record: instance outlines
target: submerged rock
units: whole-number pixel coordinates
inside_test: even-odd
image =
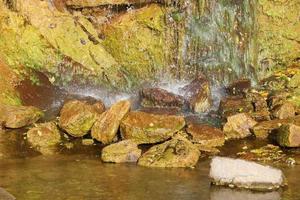
[[[236,81],[235,81],[232,83],[226,88],[229,93],[233,95],[239,95],[244,93],[250,89],[251,87],[251,80],[247,79],[240,79]]]
[[[103,143],[104,144],[108,144],[112,142],[116,136],[119,129],[120,124],[122,120],[127,114],[130,110],[131,104],[129,101],[125,100],[117,103],[111,106],[111,108],[102,114],[97,120],[93,126],[91,132],[92,137],[97,140]]]
[[[210,86],[208,79],[201,74],[200,74],[189,84],[182,89],[184,93],[184,98],[186,98],[189,104],[190,109],[194,112],[199,113],[207,112],[212,105],[212,100]]]
[[[47,123],[37,124],[36,127],[30,129],[27,133],[27,138],[28,142],[32,145],[32,147],[43,154],[53,154],[57,148],[61,141],[61,136],[55,122],[49,122]]]
[[[4,126],[8,128],[19,128],[27,126],[32,124],[39,120],[43,115],[43,112],[39,109],[35,107],[31,106],[16,106],[4,105],[0,105],[0,121],[2,121]]]
[[[239,159],[235,159],[222,157],[216,157],[211,160],[210,176],[212,179],[212,183],[218,185],[222,185],[231,187],[235,187],[262,191],[275,190],[284,185],[284,176],[281,170],[273,168],[269,166],[265,166],[252,162]]]
[[[252,102],[245,98],[241,96],[230,96],[221,100],[219,107],[219,112],[221,116],[225,119],[230,116],[239,113],[249,113],[254,111],[254,108]]]
[[[224,125],[223,130],[226,136],[226,139],[238,139],[247,137],[251,135],[250,129],[254,127],[257,123],[256,121],[251,118],[248,114],[244,113],[240,113],[229,117],[227,119],[227,123]]]
[[[7,191],[0,187],[0,199],[3,200],[16,200],[16,198],[11,194],[7,192]]]
[[[285,147],[300,147],[300,126],[299,126],[292,124],[284,124],[278,129],[276,138],[279,145]]]
[[[134,140],[137,144],[148,144],[162,142],[170,138],[177,132],[181,130],[185,125],[185,121],[183,116],[167,115],[159,115],[142,112],[130,112],[126,118],[122,122],[120,126],[121,134],[122,138],[126,139],[130,139]]]
[[[185,138],[180,136],[176,136],[170,140],[158,145],[152,147],[145,153],[141,157],[138,162],[138,165],[142,166],[151,167],[160,167],[164,168],[171,167],[193,167],[197,164],[200,154],[200,152],[197,147],[190,142],[190,141]]]
[[[81,137],[87,134],[91,129],[97,118],[104,110],[100,109],[98,103],[94,105],[90,105],[84,101],[74,100],[65,103],[60,113],[59,126],[63,129],[69,134],[75,137]]]
[[[272,111],[272,116],[275,118],[282,119],[286,119],[294,117],[296,112],[296,109],[294,104],[289,102],[286,102],[281,105],[275,106]]]
[[[142,99],[141,104],[144,107],[159,107],[166,108],[164,107],[171,108],[176,108],[181,109],[184,107],[185,101],[182,96],[176,95],[163,89],[159,88],[145,88],[147,89],[142,89],[140,93],[141,99]]]
[[[194,143],[200,144],[201,146],[206,147],[215,147],[224,145],[225,139],[225,135],[221,130],[207,125],[191,124],[190,124],[187,129],[186,131],[192,136],[191,141]]]
[[[137,144],[134,141],[130,140],[123,140],[123,141],[113,144],[110,145],[103,148],[101,156],[102,161],[107,162],[121,163],[128,162],[137,162],[137,161],[141,155],[142,151],[142,150],[139,149]]]

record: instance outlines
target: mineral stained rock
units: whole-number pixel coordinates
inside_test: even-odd
[[[98,118],[92,128],[91,133],[92,137],[97,140],[103,143],[104,144],[108,144],[112,142],[116,136],[119,129],[120,124],[122,120],[127,114],[130,110],[131,105],[130,101],[124,100],[113,105]]]
[[[101,157],[102,161],[107,162],[121,163],[128,162],[137,162],[137,161],[141,155],[142,151],[142,150],[139,149],[137,144],[134,141],[130,140],[123,140],[123,141],[113,144],[110,145],[103,148],[102,151]]]
[[[170,140],[158,145],[152,147],[145,153],[141,157],[138,162],[138,165],[148,167],[159,167],[163,168],[176,167],[193,167],[197,164],[200,154],[200,152],[197,147],[190,142],[190,141],[185,138],[180,136],[176,136]]]
[[[254,162],[237,159],[228,158],[224,157],[214,157],[211,162],[210,175],[213,184],[234,187],[256,190],[264,191],[275,190],[279,188],[284,185],[284,176],[281,170],[277,169],[271,167],[258,164]]]
[[[159,115],[136,111],[137,112],[130,112],[126,118],[122,122],[120,126],[121,136],[125,139],[130,139],[134,140],[137,144],[150,144],[155,143],[162,142],[172,137],[175,133],[179,131],[185,126],[185,122],[184,117],[180,116],[170,115]]]

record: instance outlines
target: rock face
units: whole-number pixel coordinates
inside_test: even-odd
[[[111,106],[111,108],[102,114],[97,120],[93,126],[92,129],[91,133],[93,138],[103,143],[104,144],[108,144],[112,142],[116,136],[120,125],[120,123],[124,117],[125,116],[126,116],[130,109],[131,103],[128,101],[121,101]]]
[[[140,93],[141,99],[142,99],[141,104],[144,107],[149,107],[176,108],[181,109],[184,107],[185,101],[183,98],[184,97],[179,96],[160,88],[145,88],[147,89],[142,89]]]
[[[227,119],[227,123],[224,125],[223,130],[225,133],[227,139],[238,139],[247,137],[251,135],[250,129],[254,127],[257,123],[256,121],[252,119],[249,115],[244,113],[240,113],[229,117]]]
[[[214,147],[221,146],[224,144],[225,140],[225,134],[220,130],[216,128],[206,125],[190,124],[186,130],[192,137],[191,141],[194,143],[200,144],[201,146],[210,147]]]
[[[142,151],[142,150],[139,149],[137,144],[131,140],[123,140],[123,141],[113,144],[110,145],[103,148],[101,156],[102,161],[107,162],[121,163],[128,162],[137,162],[137,161],[141,155]]]
[[[27,139],[28,141],[35,149],[43,154],[53,154],[61,141],[61,136],[59,131],[55,123],[53,122],[49,122],[47,123],[37,124],[37,126],[35,127],[30,129],[27,133]]]
[[[219,107],[219,112],[222,117],[226,119],[228,117],[235,114],[240,113],[244,113],[253,112],[254,109],[253,106],[252,102],[248,100],[241,96],[231,96],[221,100]]]
[[[291,118],[295,116],[296,110],[294,104],[289,102],[286,102],[281,105],[275,106],[273,110],[272,111],[272,116],[275,118],[282,119],[286,119]]]
[[[182,129],[185,125],[185,121],[182,116],[166,115],[159,115],[151,114],[143,112],[130,112],[126,118],[122,122],[120,126],[121,134],[124,139],[130,139],[134,140],[137,144],[148,144],[161,142],[166,140],[170,138],[177,132]]]
[[[265,191],[278,189],[279,187],[284,185],[284,176],[281,170],[273,168],[269,166],[265,166],[252,162],[239,159],[235,159],[222,157],[216,157],[212,159],[210,171],[210,177],[212,178],[212,182],[217,185],[233,186],[235,187],[256,190],[261,190]]]
[[[251,88],[251,81],[248,79],[241,79],[236,81],[235,81],[232,83],[226,88],[228,92],[232,95],[240,95],[242,94]]]
[[[138,165],[142,166],[151,167],[161,167],[165,168],[170,167],[193,167],[197,164],[200,154],[199,150],[190,141],[185,138],[180,136],[177,136],[172,139],[162,144],[156,145],[152,147],[145,153],[141,157],[138,162]]]
[[[187,100],[189,104],[190,109],[195,112],[198,113],[202,113],[208,111],[212,104],[210,85],[207,78],[203,75],[201,74],[196,78],[189,84],[182,89],[183,92],[184,90],[184,96]]]
[[[300,147],[300,126],[297,126],[293,124],[285,124],[280,127],[277,132],[277,138],[276,138],[279,145],[285,147]]]
[[[60,113],[60,115],[59,126],[66,131],[66,132],[75,137],[81,137],[87,134],[91,129],[97,118],[101,113],[98,112],[104,110],[99,110],[98,104],[95,104],[95,106],[87,104],[87,103],[83,101],[73,100],[72,100],[66,103],[65,103]]]
[[[24,127],[36,122],[37,121],[43,116],[43,112],[39,109],[31,106],[18,106],[0,105],[0,121],[2,121],[4,126],[8,128],[19,128]]]

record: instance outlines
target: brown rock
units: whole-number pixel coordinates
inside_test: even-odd
[[[254,120],[258,122],[267,121],[271,120],[270,113],[268,110],[264,110],[266,111],[262,111],[250,113],[249,114]]]
[[[170,115],[161,115],[151,114],[143,112],[130,112],[126,118],[121,123],[120,127],[122,138],[126,139],[130,139],[134,140],[137,144],[148,144],[161,142],[166,140],[172,137],[175,133],[179,131],[185,126],[185,122],[184,117],[180,116]]]
[[[254,107],[254,111],[257,112],[268,111],[268,107],[266,99],[259,93],[255,91],[249,91],[251,92],[247,92],[245,96],[246,96],[246,99],[252,103]]]
[[[184,106],[185,102],[182,96],[176,95],[163,89],[159,88],[147,88],[141,90],[140,95],[142,100],[141,105],[144,107],[158,107],[162,108],[166,107],[173,108],[177,108],[182,109]]]
[[[249,113],[254,111],[254,108],[251,101],[248,100],[243,97],[239,96],[229,96],[231,97],[227,97],[221,100],[219,108],[219,112],[222,117],[226,119],[228,117],[232,115],[234,115],[238,113]]]
[[[268,97],[267,102],[268,100],[268,105],[270,109],[271,110],[275,108],[277,106],[282,105],[285,101],[286,103],[286,101],[290,95],[290,93],[289,92],[280,90],[281,91],[274,91],[269,94]]]
[[[197,143],[202,145],[203,146],[208,147],[212,147],[223,146],[223,145],[225,141],[225,134],[219,129],[206,125],[194,124],[190,124],[186,130],[192,137],[191,141],[194,143]]]
[[[31,106],[16,106],[4,105],[0,105],[0,120],[5,127],[10,128],[19,128],[27,126],[32,124],[39,120],[43,115],[43,112],[39,109],[35,107]]]
[[[248,114],[244,113],[240,113],[229,117],[227,118],[227,122],[224,126],[223,129],[224,133],[225,131],[226,139],[238,139],[247,137],[251,135],[250,129],[254,127],[257,123],[256,121],[251,118]]]
[[[92,129],[91,133],[93,138],[103,143],[104,144],[108,144],[112,142],[116,136],[120,125],[120,123],[125,116],[126,116],[130,109],[131,105],[130,101],[125,100],[127,101],[121,101],[111,106],[111,108],[103,113],[97,120],[93,126]]]
[[[142,151],[139,149],[137,144],[131,140],[125,140],[114,144],[112,144],[103,148],[101,156],[102,161],[107,162],[121,163],[128,162],[137,162],[137,161],[141,155]]]
[[[184,93],[184,98],[186,98],[188,102],[189,106],[192,111],[197,113],[201,113],[205,112],[209,110],[212,104],[212,99],[211,94],[209,81],[207,79],[204,75],[198,75],[198,77],[194,79],[191,83],[184,87],[182,90]]]
[[[294,117],[296,112],[296,109],[293,103],[287,102],[286,102],[281,105],[279,105],[275,106],[273,110],[272,109],[272,114],[273,118],[284,119],[286,119]]]
[[[299,126],[292,124],[284,124],[278,129],[276,138],[279,145],[285,147],[300,147],[300,126]]]
[[[251,80],[247,79],[240,79],[236,81],[235,81],[228,86],[227,89],[228,93],[232,95],[239,95],[244,93],[250,89],[251,87]]]

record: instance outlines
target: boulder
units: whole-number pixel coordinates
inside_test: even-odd
[[[55,122],[49,122],[45,123],[37,124],[36,127],[30,129],[27,133],[27,139],[29,143],[30,143],[32,147],[43,154],[47,155],[52,154],[56,151],[58,146],[61,142],[61,136]]]
[[[257,112],[268,111],[268,105],[266,99],[263,95],[256,91],[249,91],[251,92],[247,92],[245,96],[247,100],[251,102],[252,103],[254,107],[254,111]]]
[[[271,113],[267,110],[263,110],[265,111],[262,111],[250,113],[249,114],[254,120],[258,122],[267,121],[271,120],[271,115],[270,117]]]
[[[144,107],[150,107],[169,108],[176,108],[181,109],[184,107],[185,101],[183,97],[172,93],[160,88],[145,88],[147,89],[142,89],[140,93],[141,101],[141,105]]]
[[[64,105],[60,113],[59,126],[66,131],[66,132],[74,137],[81,137],[87,134],[91,129],[96,120],[99,116],[104,110],[100,108],[99,107],[98,103],[94,105],[91,105],[84,101],[75,100],[71,100],[64,104]]]
[[[284,185],[284,176],[281,170],[277,169],[271,167],[258,164],[254,162],[237,159],[228,158],[224,157],[216,157],[211,160],[210,176],[213,184],[234,187],[256,190],[262,191],[275,190]]]
[[[186,128],[187,133],[191,135],[192,136],[191,141],[194,143],[200,144],[201,146],[208,147],[212,147],[223,146],[225,141],[225,135],[221,130],[211,126],[198,124],[189,124],[187,130]]]
[[[294,104],[290,102],[286,102],[281,105],[278,105],[273,108],[272,113],[272,117],[275,118],[282,119],[286,119],[294,117],[296,112],[296,109]]]
[[[240,113],[229,117],[227,119],[227,123],[224,125],[223,130],[226,136],[226,139],[239,139],[247,137],[251,135],[250,129],[254,127],[257,123],[256,121],[251,118],[248,114],[244,113]]]
[[[277,136],[276,138],[277,142],[280,146],[287,147],[300,147],[300,126],[299,126],[292,124],[283,124],[277,131]]]
[[[254,111],[254,108],[252,102],[241,96],[230,96],[221,100],[219,107],[219,112],[221,116],[225,119],[230,116],[239,113],[249,113]]]
[[[101,156],[102,161],[107,162],[121,163],[128,162],[137,162],[137,161],[141,155],[142,151],[142,150],[139,149],[137,144],[131,140],[123,140],[123,141],[113,144],[110,145],[103,148]]]
[[[184,98],[186,98],[190,108],[193,112],[200,113],[207,112],[210,108],[212,105],[212,99],[211,94],[210,85],[208,80],[204,75],[200,74],[189,84],[185,86],[182,90],[184,93]]]
[[[193,167],[197,164],[200,154],[200,152],[196,146],[192,144],[189,140],[185,138],[180,136],[176,136],[170,140],[158,145],[152,147],[145,153],[141,157],[138,162],[138,165],[148,167],[159,167],[163,168],[172,167]]]
[[[103,143],[104,144],[108,144],[112,142],[117,135],[121,121],[126,116],[130,109],[131,105],[130,101],[126,100],[123,100],[113,105],[99,117],[93,126],[91,132],[92,137],[97,140]]]
[[[275,108],[277,106],[281,105],[286,102],[286,101],[290,96],[291,95],[290,92],[282,90],[278,91],[274,91],[269,94],[267,98],[268,105],[270,109],[271,110]]]
[[[35,107],[31,106],[16,106],[4,105],[0,105],[0,121],[2,121],[4,126],[8,128],[19,128],[27,126],[32,124],[39,120],[43,115],[43,112],[39,109]]]
[[[251,88],[251,80],[247,79],[240,79],[236,81],[235,81],[232,83],[226,88],[229,94],[234,95],[239,95],[243,94]]]
[[[137,144],[150,144],[155,143],[162,142],[170,138],[177,132],[181,130],[185,125],[185,121],[183,116],[167,115],[159,115],[142,112],[130,112],[126,118],[122,122],[120,126],[121,134],[122,138],[126,139],[130,139],[134,140]]]

